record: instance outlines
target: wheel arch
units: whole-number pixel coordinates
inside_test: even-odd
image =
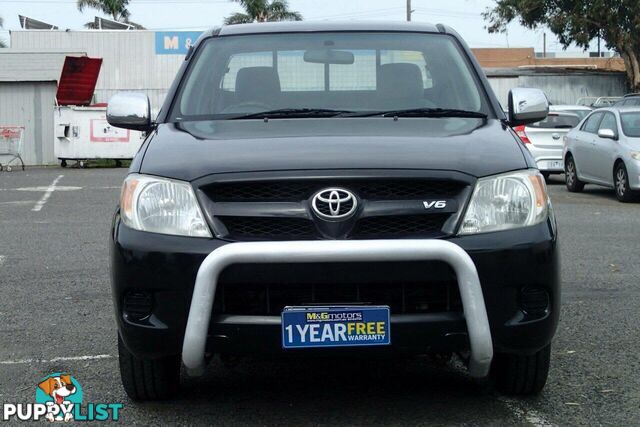
[[[612,174],[615,182],[615,173],[617,168],[619,164],[622,164],[626,166],[623,159],[622,158],[618,156],[613,163]]]
[[[568,157],[574,157],[571,151],[569,150],[568,150],[564,153],[563,162],[566,164]],[[574,161],[575,163],[575,160]]]
[[[566,165],[569,158],[570,156],[573,160],[575,169],[576,169],[576,175],[579,179],[580,178],[579,169],[576,162],[575,157],[571,151],[567,150],[564,154],[563,162],[565,174],[566,172]]]

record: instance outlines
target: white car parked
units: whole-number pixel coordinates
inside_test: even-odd
[[[564,161],[567,187],[570,192],[581,192],[587,182],[615,189],[618,200],[625,202],[636,200],[640,195],[640,107],[614,107],[596,110],[581,122],[580,126],[568,133],[565,138],[564,153]]]
[[[576,114],[561,112],[550,112],[545,120],[534,123],[515,127],[514,130],[531,153],[535,160],[538,168],[546,178],[551,174],[558,174],[564,172],[563,153],[563,136],[580,123],[580,119]]]
[[[593,111],[593,108],[587,106],[581,105],[550,105],[550,111],[556,111],[575,114],[580,118],[580,120],[584,119],[587,115]]]

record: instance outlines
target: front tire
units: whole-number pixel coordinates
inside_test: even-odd
[[[491,369],[491,376],[495,389],[504,395],[519,395],[524,396],[538,394],[544,387],[549,373],[551,347],[548,345],[539,351],[531,355],[523,355],[499,353],[495,355]]]
[[[565,161],[565,177],[567,190],[571,192],[580,192],[584,189],[585,183],[579,180],[577,173],[577,170],[575,162],[572,156],[570,154]]]
[[[632,190],[630,187],[628,174],[624,163],[620,162],[616,167],[614,171],[614,186],[617,198],[620,202],[627,203],[635,201],[637,199],[638,193]]]
[[[164,400],[177,395],[179,390],[180,380],[180,356],[172,356],[155,359],[141,359],[133,355],[126,347],[122,341],[120,335],[118,335],[118,343],[119,363],[122,382],[124,388],[128,396],[132,399],[138,401],[145,401]]]

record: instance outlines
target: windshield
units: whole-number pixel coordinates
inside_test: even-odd
[[[578,125],[581,119],[577,116],[572,114],[560,115],[549,114],[544,120],[528,125],[529,127],[549,129],[569,129],[574,127]]]
[[[420,109],[444,109],[487,114],[489,109],[475,72],[453,38],[449,35],[412,33],[319,33],[244,35],[213,38],[204,41],[180,86],[169,117],[170,121],[184,121],[241,118],[258,113],[277,111],[278,117],[334,117],[339,114],[343,117],[358,117],[349,113],[358,113]],[[249,118],[262,118],[258,115]]]
[[[629,137],[640,137],[640,112],[631,112],[627,113],[620,113],[621,123],[622,129],[624,134]]]

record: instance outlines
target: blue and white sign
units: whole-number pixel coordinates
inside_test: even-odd
[[[202,33],[198,31],[169,31],[165,32],[155,32],[155,50],[157,55],[164,55],[173,54],[186,55],[189,49],[197,40]]]
[[[331,307],[286,307],[282,313],[282,340],[284,348],[330,347],[386,345],[390,345],[390,311],[388,306],[372,306],[340,307],[335,306]]]

